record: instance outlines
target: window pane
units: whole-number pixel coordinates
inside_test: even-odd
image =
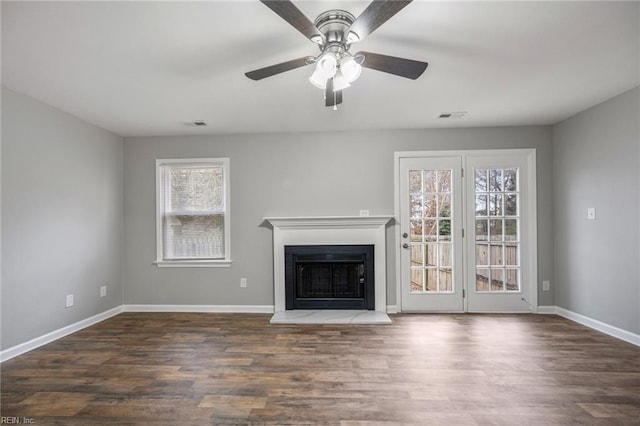
[[[224,258],[224,215],[173,215],[164,217],[164,258],[169,259],[183,259],[194,258],[217,259]]]
[[[224,209],[223,176],[223,172],[222,168],[216,167],[203,167],[199,168],[183,167],[169,167],[168,172],[169,198],[168,211],[177,213],[188,212],[219,212]]]

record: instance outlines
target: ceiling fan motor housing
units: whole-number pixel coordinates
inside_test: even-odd
[[[344,10],[336,9],[324,12],[317,17],[314,23],[317,28],[325,37],[326,41],[324,45],[320,45],[320,50],[325,51],[328,46],[337,46],[347,51],[350,43],[346,34],[349,28],[355,20],[355,17],[350,13]]]

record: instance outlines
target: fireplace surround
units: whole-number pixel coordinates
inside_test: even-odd
[[[386,225],[394,216],[330,216],[328,217],[273,217],[263,218],[273,227],[274,289],[274,319],[279,313],[288,312],[297,313],[298,309],[287,311],[286,306],[285,271],[285,247],[297,245],[372,245],[374,253],[374,310],[369,312],[382,313],[386,318]]]

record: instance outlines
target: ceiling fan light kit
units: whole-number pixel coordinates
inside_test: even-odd
[[[367,52],[359,52],[354,55],[349,52],[351,44],[360,41],[406,6],[412,0],[373,0],[357,19],[349,12],[337,9],[321,13],[313,23],[289,0],[260,0],[268,7],[309,39],[317,44],[321,51],[318,56],[300,58],[248,72],[244,75],[253,80],[258,80],[311,64],[315,64],[315,68],[309,79],[311,84],[324,91],[325,105],[336,110],[338,104],[342,103],[342,92],[360,77],[363,67],[376,70],[411,79],[416,79],[427,69],[428,63]]]

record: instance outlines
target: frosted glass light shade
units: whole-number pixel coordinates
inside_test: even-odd
[[[345,79],[350,83],[356,80],[360,76],[362,68],[360,64],[359,64],[351,57],[347,57],[342,60],[340,66],[340,70]]]
[[[348,80],[343,74],[339,69],[334,77],[334,85],[333,90],[335,91],[342,90],[346,88],[350,87],[349,81]]]
[[[316,72],[322,77],[326,80],[333,77],[336,73],[337,67],[337,60],[335,55],[330,52],[326,52],[318,61],[316,67]]]

